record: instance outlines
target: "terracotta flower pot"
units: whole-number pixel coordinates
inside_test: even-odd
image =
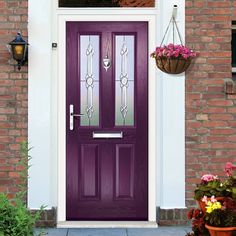
[[[191,63],[191,58],[186,59],[182,58],[175,58],[159,57],[155,57],[157,67],[162,71],[169,74],[179,74],[187,70]]]
[[[203,203],[202,200],[197,200],[197,202],[201,210],[205,213],[206,213],[206,207],[205,209],[206,205],[204,201]],[[220,202],[221,202],[226,198],[224,197],[216,197],[215,199]],[[207,198],[207,199],[209,202],[211,198]]]
[[[210,226],[206,224],[205,226],[208,230],[211,236],[233,236],[235,231],[236,231],[236,227],[218,227]]]

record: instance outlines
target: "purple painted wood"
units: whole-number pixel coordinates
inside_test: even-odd
[[[66,220],[148,220],[148,74],[147,69],[148,65],[147,36],[147,22],[68,22],[66,26],[66,125],[67,132],[66,139]],[[112,66],[106,73],[100,62],[100,87],[99,91],[100,95],[99,99],[100,105],[100,123],[98,127],[79,126],[79,118],[74,118],[74,131],[69,130],[69,105],[74,103],[75,109],[74,113],[79,113],[80,100],[79,41],[79,35],[85,35],[93,34],[100,35],[100,58],[105,58],[108,43],[112,45],[109,49],[109,57],[112,58]],[[115,35],[135,35],[135,86],[134,90],[135,98],[135,107],[134,112],[135,126],[115,126],[115,40]],[[123,131],[123,139],[93,139],[91,134],[95,131],[104,132],[114,132]]]

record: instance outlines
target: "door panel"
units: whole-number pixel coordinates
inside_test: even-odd
[[[123,200],[127,199],[128,200],[133,198],[134,188],[134,152],[133,150],[134,148],[132,144],[117,144],[116,147],[116,167],[115,165],[116,171],[116,177],[115,182],[116,194],[115,196],[116,200]]]
[[[147,22],[67,22],[66,29],[66,112],[67,131],[66,142],[66,220],[147,220],[148,214],[148,173],[147,169],[148,159],[148,84],[147,61],[148,57],[147,46]],[[110,58],[110,67],[102,64]],[[74,113],[70,114],[70,104],[74,105]],[[70,126],[71,116],[75,127]]]
[[[85,144],[81,145],[81,161],[80,165],[81,167],[80,171],[81,175],[81,199],[88,199],[86,200],[93,199],[98,199],[99,197],[99,188],[100,190],[99,183],[100,185],[99,176],[99,164],[98,166],[99,160],[98,149],[98,145],[94,144]]]

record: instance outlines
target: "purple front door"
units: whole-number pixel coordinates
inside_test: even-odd
[[[67,22],[66,29],[66,125],[67,132],[66,141],[66,220],[148,220],[148,74],[147,69],[148,65],[147,36],[148,29],[147,22]]]

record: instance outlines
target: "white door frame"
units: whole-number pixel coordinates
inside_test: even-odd
[[[66,99],[65,89],[66,85],[66,67],[65,69],[66,61],[66,22],[69,21],[148,21],[148,52],[151,52],[155,46],[156,39],[155,37],[156,33],[155,24],[156,19],[155,15],[142,15],[118,14],[102,15],[104,16],[94,14],[90,15],[73,15],[75,14],[65,15],[58,15],[57,25],[58,23],[58,41],[57,64],[55,74],[57,74],[57,106],[58,128],[57,126],[58,134],[58,143],[57,147],[58,159],[58,206],[57,219],[58,227],[84,227],[89,223],[81,221],[71,222],[66,221],[66,115],[63,114],[67,113],[65,109]],[[153,60],[148,60],[148,97],[149,101],[148,108],[149,116],[148,145],[148,219],[147,223],[156,222],[156,142],[156,93],[155,66]],[[114,226],[119,227],[119,223],[119,222],[114,223],[104,222],[102,225],[114,227]],[[136,227],[134,222],[130,222],[132,227]],[[129,222],[122,222],[120,225],[123,226]],[[92,223],[94,227],[94,222],[92,222]],[[95,226],[99,228],[99,225]],[[141,226],[140,223],[137,225]]]

